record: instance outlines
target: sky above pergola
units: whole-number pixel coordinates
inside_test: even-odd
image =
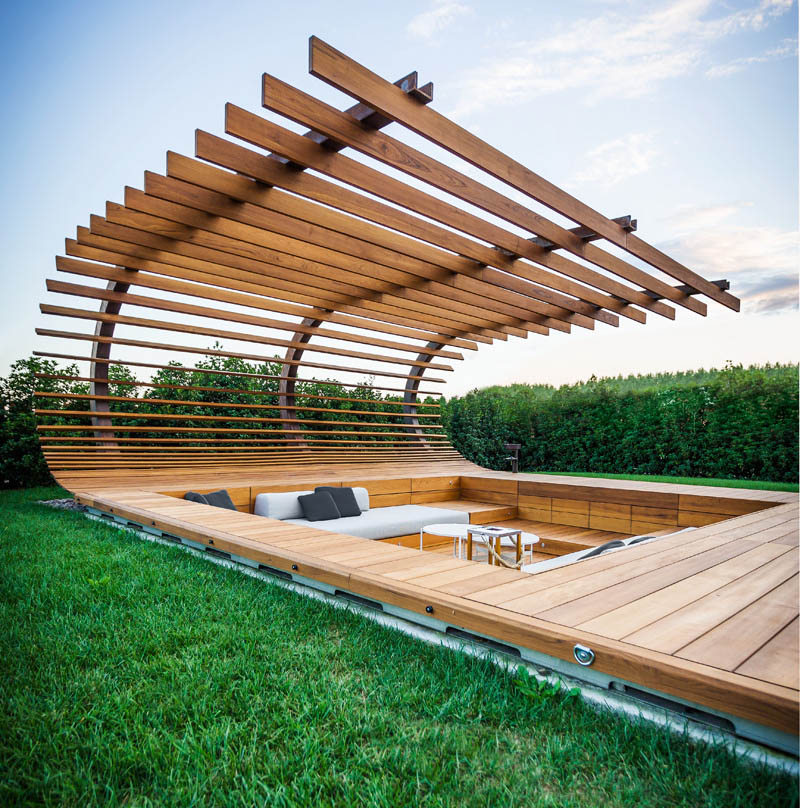
[[[739,315],[712,303],[706,319],[679,309],[676,323],[651,316],[646,327],[634,323],[496,344],[460,362],[446,393],[460,393],[477,386],[520,381],[560,384],[589,377],[775,361],[797,361],[797,6],[790,2],[639,2],[493,3],[447,1],[410,3],[140,3],[134,6],[91,3],[18,4],[7,13],[1,60],[6,124],[2,131],[3,182],[0,193],[5,239],[2,261],[3,307],[0,373],[37,346],[38,303],[55,254],[63,254],[63,239],[111,200],[120,202],[124,185],[140,186],[144,169],[162,171],[167,148],[193,155],[195,127],[222,134],[226,100],[259,112],[261,74],[266,70],[342,108],[353,102],[307,74],[307,36],[314,33],[392,81],[416,68],[422,81],[435,83],[434,107],[610,217],[631,214],[639,220],[639,234],[708,279],[727,278],[743,306]],[[392,134],[414,142],[395,125]]]

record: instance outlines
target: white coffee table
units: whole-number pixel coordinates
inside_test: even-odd
[[[480,526],[472,524],[458,523],[439,523],[424,526],[420,531],[420,550],[423,550],[423,535],[426,534],[449,537],[453,537],[453,557],[462,558],[462,542],[467,542],[470,531],[479,532]],[[518,531],[520,535],[518,544],[515,536],[503,536],[500,541],[502,547],[520,547],[532,554],[533,547],[541,539],[535,534]],[[491,554],[487,559],[491,564]]]
[[[456,555],[456,542],[458,542],[458,557],[461,557],[461,541],[467,539],[469,524],[457,523],[437,523],[424,526],[420,531],[420,550],[423,550],[423,535],[426,534],[439,536],[450,537],[454,539],[454,555]]]

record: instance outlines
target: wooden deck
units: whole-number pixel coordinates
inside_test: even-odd
[[[480,496],[479,486],[517,488],[513,505],[522,513],[523,487],[533,483],[562,496],[551,497],[550,514],[555,500],[573,500],[576,512],[605,497],[647,496],[663,505],[679,501],[706,511],[679,510],[662,518],[686,521],[680,513],[697,513],[702,524],[710,507],[723,511],[713,523],[620,553],[600,557],[533,576],[431,552],[296,526],[243,513],[217,510],[149,490],[117,487],[78,491],[79,500],[99,510],[346,591],[423,615],[429,614],[453,626],[570,662],[575,643],[591,646],[597,656],[592,670],[795,736],[798,720],[798,502],[795,494],[485,472],[480,477],[461,477],[458,497]],[[598,543],[618,533],[516,517],[504,520],[546,536],[544,547],[558,554]],[[632,510],[658,506],[606,502],[606,507],[618,506],[614,519],[636,523]],[[301,474],[294,480],[272,481],[272,488],[299,488]],[[490,498],[482,507],[499,508],[502,497]],[[251,490],[268,484],[249,475]],[[392,487],[387,478],[385,472],[378,490]],[[240,480],[233,476],[224,481],[230,487]],[[662,532],[679,526],[661,525]],[[205,481],[218,487],[219,478]]]

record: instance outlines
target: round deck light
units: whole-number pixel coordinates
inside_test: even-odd
[[[591,666],[595,659],[595,655],[592,649],[586,646],[576,644],[573,649],[573,654],[576,661],[583,666]]]

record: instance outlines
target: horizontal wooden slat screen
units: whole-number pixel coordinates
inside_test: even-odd
[[[40,306],[49,323],[36,333],[57,343],[35,354],[47,361],[34,404],[43,451],[56,477],[65,481],[94,473],[131,481],[147,470],[210,469],[380,463],[417,468],[420,463],[464,463],[445,434],[439,402],[446,373],[468,352],[501,340],[618,326],[621,318],[643,325],[649,312],[674,320],[675,305],[705,315],[707,299],[738,309],[735,297],[634,236],[630,217],[609,220],[429,108],[433,92],[415,92],[416,82],[391,84],[319,40],[311,38],[312,72],[362,102],[343,112],[265,73],[262,104],[310,130],[304,135],[232,104],[226,106],[225,138],[198,130],[194,157],[168,151],[166,173],[145,172],[142,188],[129,187],[65,241],[65,254],[55,257],[60,278],[47,280],[48,301]],[[470,164],[467,173],[382,131],[394,120]],[[556,223],[480,180],[476,168],[577,223],[572,229]],[[602,239],[648,264],[647,270],[603,249]],[[88,353],[69,352],[74,342],[89,344]]]

